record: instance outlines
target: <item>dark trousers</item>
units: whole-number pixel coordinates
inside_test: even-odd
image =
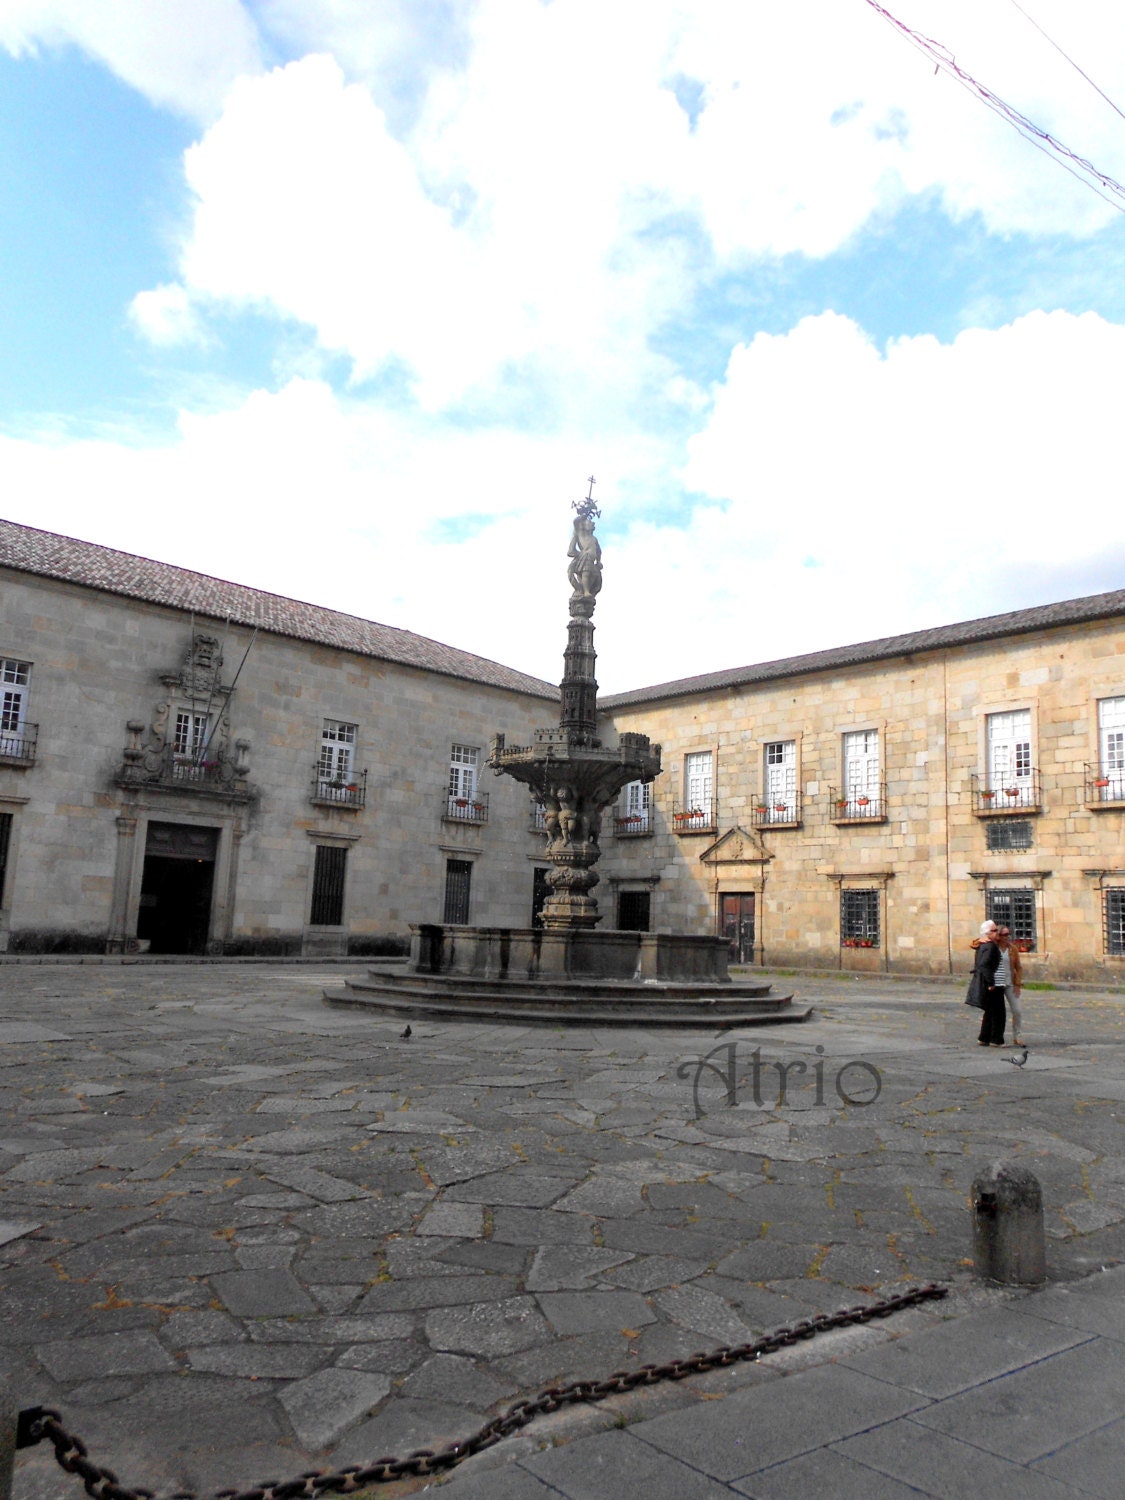
[[[979,1039],[980,1043],[1003,1043],[1006,1018],[1005,995],[1003,987],[989,987],[984,990],[983,995],[984,1004]]]

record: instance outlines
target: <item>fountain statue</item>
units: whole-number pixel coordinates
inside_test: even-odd
[[[558,727],[536,731],[531,746],[507,746],[502,733],[492,738],[488,763],[497,774],[507,775],[527,785],[542,810],[547,837],[546,856],[553,866],[547,878],[550,894],[540,915],[544,929],[556,931],[593,928],[600,919],[593,891],[600,878],[593,868],[601,854],[599,839],[602,815],[629,782],[652,782],[661,773],[660,746],[651,746],[646,735],[624,733],[615,749],[606,748],[596,736],[597,717],[593,612],[602,583],[601,550],[594,529],[599,510],[590,495],[576,503],[568,575],[572,588]]]

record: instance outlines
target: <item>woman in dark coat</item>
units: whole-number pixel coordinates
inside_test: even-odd
[[[1002,956],[1000,947],[996,941],[997,931],[996,923],[990,921],[981,924],[979,945],[976,950],[974,973],[980,975],[983,1006],[981,1025],[978,1042],[982,1046],[1003,1046],[1006,1017],[1005,990],[995,984],[996,972]]]

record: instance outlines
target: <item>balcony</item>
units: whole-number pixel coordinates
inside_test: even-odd
[[[972,811],[977,817],[992,817],[1008,815],[1026,815],[1042,811],[1038,769],[1032,768],[1019,775],[1003,773],[974,774],[971,779]]]
[[[1120,810],[1125,807],[1125,768],[1096,768],[1087,764],[1085,768],[1085,803],[1089,810]]]
[[[203,759],[177,752],[171,747],[142,746],[137,742],[126,748],[123,764],[114,778],[118,786],[164,792],[176,792],[248,802],[253,794],[247,779],[249,771],[246,761],[250,743],[239,740],[233,759],[218,751],[211,752]],[[138,728],[135,732],[138,736],[144,725],[138,722]]]
[[[886,784],[880,784],[844,790],[830,789],[831,822],[838,825],[881,823],[887,820]]]
[[[752,806],[752,825],[756,828],[798,828],[801,824],[802,818],[800,793],[793,789],[788,789],[782,793],[759,798]]]
[[[310,801],[315,805],[332,807],[349,810],[362,810],[366,804],[367,770],[357,773],[352,773],[345,777],[326,778],[318,774],[313,778]]]
[[[653,832],[653,816],[651,808],[645,808],[637,811],[621,813],[613,817],[613,832],[615,838],[620,839],[651,836]]]
[[[21,767],[30,767],[35,763],[37,743],[38,725],[24,723],[0,730],[0,764]]]
[[[695,804],[682,808],[673,808],[672,823],[673,832],[680,836],[696,834],[714,834],[717,830],[717,817],[715,804],[713,800],[701,804]]]
[[[479,791],[470,796],[464,796],[445,793],[442,816],[443,821],[464,824],[480,825],[486,822],[488,817],[488,795]]]

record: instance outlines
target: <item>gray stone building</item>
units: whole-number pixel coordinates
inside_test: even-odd
[[[410,921],[439,919],[528,925],[546,868],[527,792],[483,775],[489,735],[501,724],[523,734],[555,715],[555,686],[420,636],[111,550],[9,523],[0,523],[0,944],[8,950],[260,954],[372,952],[401,946]]]
[[[502,729],[515,744],[558,717],[557,687],[416,635],[71,539],[0,521],[0,945],[11,951],[358,954],[402,948],[412,921],[527,927],[545,896],[544,837],[526,790],[483,773],[490,736]],[[1125,964],[1125,590],[622,693],[602,700],[601,736],[640,733],[663,746],[664,772],[652,786],[630,784],[602,826],[599,901],[606,925],[726,935],[742,962],[941,974],[968,968],[968,942],[985,914],[1007,922],[1024,946],[1029,976],[1118,979]]]

